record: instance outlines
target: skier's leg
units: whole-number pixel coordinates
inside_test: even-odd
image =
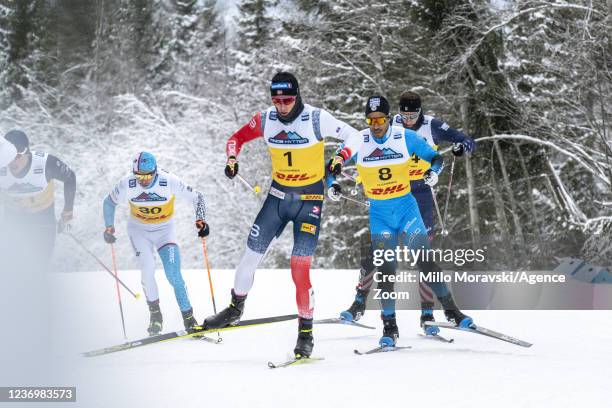
[[[295,202],[285,207],[289,215],[293,215],[293,225],[294,245],[291,258],[291,268],[292,276],[296,289],[296,300],[299,318],[298,337],[294,352],[296,356],[309,357],[313,351],[314,341],[312,327],[314,308],[314,292],[310,279],[310,268],[312,256],[316,249],[320,228],[320,215],[323,201],[307,201]]]
[[[237,324],[244,310],[244,306],[247,295],[253,284],[255,271],[262,260],[272,241],[281,234],[286,224],[279,216],[279,199],[269,194],[256,218],[248,237],[247,246],[235,272],[234,287],[231,292],[231,301],[229,306],[215,315],[206,318],[203,325],[208,328],[224,327]]]
[[[428,235],[430,245],[433,243],[435,223],[433,215],[433,197],[431,187],[421,182],[412,182],[411,185],[413,194],[415,198]],[[431,335],[439,333],[439,328],[432,326],[425,326],[424,321],[435,321],[433,314],[434,304],[433,292],[431,288],[424,283],[419,281],[419,293],[421,301],[421,309],[420,324],[426,333]]]
[[[408,200],[407,204],[403,208],[404,214],[402,218],[402,234],[411,249],[424,249],[426,250],[430,248],[428,236],[423,232],[426,231],[423,221],[420,216],[415,198]],[[442,305],[448,320],[454,322],[457,326],[468,327],[473,324],[473,320],[468,316],[464,315],[457,307],[447,286],[444,282],[434,282],[428,284]],[[432,272],[440,272],[443,270],[433,261],[419,259],[418,264],[420,271],[425,273]]]
[[[340,318],[350,321],[357,321],[362,317],[365,312],[366,300],[373,283],[373,279],[376,269],[373,258],[371,240],[368,239],[366,244],[362,245],[361,250],[361,256],[359,280],[358,284],[356,287],[356,294],[352,305],[346,310],[340,313]]]
[[[154,244],[147,237],[147,232],[136,226],[128,225],[128,233],[130,241],[141,270],[141,281],[149,309],[150,313],[150,320],[148,329],[149,335],[154,335],[159,334],[162,330],[163,319],[159,305],[159,297],[158,288],[154,277],[155,271]]]
[[[387,278],[396,274],[397,264],[397,260],[387,261],[384,257],[380,257],[383,263],[378,268],[382,275],[383,281],[378,283],[378,289],[381,300],[381,318],[383,322],[383,334],[379,342],[381,346],[391,346],[395,344],[399,336],[399,332],[396,321],[396,306],[394,296],[394,283]],[[398,243],[398,231],[389,224],[393,217],[392,211],[379,210],[370,208],[370,227],[372,242],[373,252],[381,250],[394,250]]]

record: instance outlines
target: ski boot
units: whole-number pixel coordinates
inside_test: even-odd
[[[357,293],[354,301],[350,307],[346,310],[340,313],[340,318],[347,321],[358,321],[365,314],[366,301],[369,291],[361,289],[357,289]]]
[[[160,334],[162,330],[163,320],[162,314],[159,305],[159,299],[154,301],[147,301],[150,313],[150,322],[147,330],[150,336],[154,336]]]
[[[314,341],[312,331],[313,323],[313,319],[308,319],[300,317],[299,319],[298,336],[296,345],[294,350],[294,354],[296,359],[306,358],[310,358],[314,345]]]
[[[232,298],[230,305],[215,315],[210,316],[205,319],[202,325],[205,329],[221,328],[231,326],[238,324],[243,313],[244,309],[244,303],[246,299],[246,295],[242,296],[236,295],[233,289],[231,293]]]
[[[383,322],[383,335],[379,341],[379,345],[382,347],[388,347],[395,346],[396,342],[399,337],[399,333],[398,328],[396,322],[396,318],[395,314],[387,316],[381,315]]]
[[[199,324],[197,322],[193,315],[193,309],[191,308],[189,309],[181,312],[183,318],[184,326],[186,330],[193,328]]]
[[[420,326],[423,330],[426,335],[437,335],[440,331],[439,327],[433,326],[426,326],[424,323],[428,321],[433,322],[435,321],[433,314],[433,303],[427,302],[422,302],[421,307]]]
[[[454,324],[458,327],[463,328],[471,328],[474,324],[472,318],[464,314],[459,310],[454,301],[451,294],[439,299],[441,303],[444,310],[445,315],[448,321]]]

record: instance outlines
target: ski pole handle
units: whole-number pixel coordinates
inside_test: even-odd
[[[253,186],[240,175],[238,174],[235,176],[250,190],[257,194],[261,191],[261,187],[258,185]]]

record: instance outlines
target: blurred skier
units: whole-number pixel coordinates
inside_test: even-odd
[[[156,159],[150,152],[140,152],[134,158],[132,164],[132,172],[121,179],[104,201],[103,208],[105,225],[104,240],[111,245],[116,241],[114,224],[115,216],[115,207],[119,204],[127,202],[130,208],[130,215],[128,223],[128,235],[141,269],[143,287],[150,312],[149,335],[159,334],[162,330],[163,319],[159,305],[159,295],[155,277],[155,263],[154,252],[158,253],[162,261],[166,277],[174,289],[176,299],[182,314],[184,325],[186,329],[197,325],[180,269],[180,253],[176,237],[173,219],[175,196],[192,201],[195,211],[195,222],[198,236],[204,239],[209,233],[209,227],[205,220],[205,203],[202,194],[180,180],[177,176],[157,167]]]
[[[11,130],[3,138],[12,145],[12,149],[2,146],[2,154],[7,158],[15,151],[13,158],[5,167],[0,168],[0,191],[3,195],[5,224],[3,233],[10,233],[9,245],[11,249],[7,251],[7,256],[16,257],[24,252],[29,254],[21,259],[35,268],[43,268],[47,266],[54,249],[57,230],[62,230],[73,219],[73,207],[76,190],[76,175],[62,160],[53,155],[38,151],[31,151],[28,136],[22,130]],[[64,183],[64,207],[58,224],[55,217],[55,180]]]
[[[454,129],[444,122],[432,116],[423,114],[420,95],[410,91],[406,91],[401,94],[399,102],[399,113],[393,117],[392,122],[393,126],[402,126],[413,131],[427,142],[434,150],[438,150],[441,142],[453,143],[452,153],[457,157],[461,156],[465,153],[470,154],[476,149],[476,144],[473,139]],[[416,154],[413,154],[408,164],[408,172],[412,194],[416,200],[431,242],[433,238],[433,231],[435,224],[433,212],[434,208],[432,188],[424,180],[424,175],[431,165]],[[371,248],[366,248],[361,262],[360,279],[356,288],[357,292],[353,303],[347,310],[341,313],[341,318],[348,320],[359,320],[365,312],[366,300],[372,285],[375,268],[372,257]],[[434,321],[433,310],[434,304],[432,291],[427,285],[419,283],[419,292],[421,299],[421,311],[420,324],[426,334],[432,335],[439,333],[439,328],[424,325],[424,321]]]
[[[314,343],[312,332],[314,304],[314,295],[309,276],[312,255],[315,251],[320,230],[320,219],[322,212],[325,168],[324,153],[324,138],[330,136],[344,140],[350,134],[357,134],[356,130],[325,111],[302,102],[297,79],[291,73],[279,72],[272,79],[270,89],[273,106],[255,114],[249,122],[230,137],[226,145],[227,163],[224,174],[233,179],[238,173],[237,157],[244,143],[262,137],[267,145],[271,156],[273,181],[267,197],[252,226],[245,251],[237,267],[229,307],[205,320],[204,327],[215,328],[238,324],[243,313],[246,297],[252,286],[255,272],[271,243],[281,234],[288,223],[293,222],[294,245],[290,262],[292,277],[296,287],[296,297],[299,319],[298,338],[294,351],[296,358],[305,358],[311,355]]]
[[[389,103],[383,96],[373,96],[368,99],[365,109],[366,121],[370,127],[361,131],[361,143],[356,147],[348,142],[329,164],[330,177],[328,195],[332,200],[340,200],[340,186],[334,181],[334,176],[339,174],[348,160],[354,159],[357,165],[357,169],[363,183],[364,191],[370,202],[369,212],[372,246],[376,249],[395,249],[400,239],[411,249],[429,249],[429,238],[415,198],[411,192],[410,173],[411,160],[416,156],[430,164],[423,174],[423,182],[431,187],[437,183],[438,176],[443,167],[443,159],[433,148],[413,131],[402,127],[389,125]],[[383,335],[380,341],[381,346],[394,346],[399,335],[395,314],[395,299],[384,297],[393,291],[393,282],[380,282],[382,310],[381,315],[384,324]],[[462,327],[470,327],[473,323],[472,319],[461,312],[457,307],[446,285],[440,282],[429,284],[443,307],[448,320]],[[430,260],[418,259],[419,270],[426,273],[440,271],[440,267]],[[396,275],[397,261],[385,260],[380,269],[384,276]]]

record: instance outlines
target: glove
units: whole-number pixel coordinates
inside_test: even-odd
[[[474,140],[472,138],[466,137],[462,142],[453,144],[452,153],[456,156],[462,156],[464,152],[470,154],[476,150],[476,144]]]
[[[113,226],[106,227],[106,228],[104,232],[104,239],[106,243],[111,244],[115,243],[116,242],[116,238],[114,234],[115,232],[115,230]]]
[[[430,169],[425,172],[423,177],[425,184],[429,185],[431,187],[435,186],[437,184],[438,180],[438,174]]]
[[[328,168],[331,174],[335,176],[339,176],[342,171],[343,166],[344,162],[344,158],[340,155],[336,155],[333,159],[330,160],[328,164]]]
[[[64,210],[61,214],[60,219],[58,223],[58,232],[61,233],[66,230],[70,230],[71,228],[70,222],[73,218],[73,212]]]
[[[205,221],[201,220],[197,220],[196,223],[196,227],[198,230],[198,236],[201,238],[207,237],[209,235],[210,231],[209,226]]]
[[[465,148],[463,144],[461,143],[454,143],[452,149],[452,154],[457,157],[463,156]]]
[[[227,160],[225,170],[225,174],[228,178],[233,179],[238,173],[238,162],[235,156],[229,156]]]
[[[329,198],[333,201],[340,201],[341,197],[342,197],[342,193],[340,185],[336,183],[334,183],[328,188],[327,193],[328,198]]]

